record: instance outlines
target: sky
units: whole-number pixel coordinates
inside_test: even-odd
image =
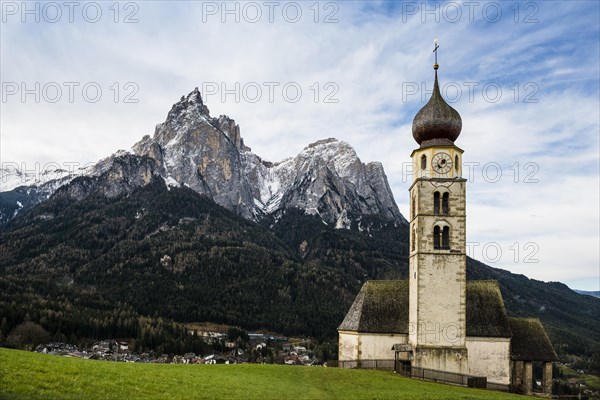
[[[559,281],[579,290],[600,290],[600,23],[600,1],[461,1],[439,2],[413,1],[153,1],[39,2],[1,1],[0,42],[0,163],[31,171],[43,171],[47,165],[72,166],[93,163],[154,133],[155,125],[164,121],[172,104],[198,86],[212,116],[227,115],[239,123],[243,139],[256,155],[274,162],[296,155],[311,142],[332,136],[353,146],[363,162],[382,161],[400,212],[408,216],[408,189],[412,180],[410,154],[417,146],[410,131],[415,113],[427,102],[433,85],[433,38],[438,37],[439,78],[443,96],[462,115],[463,129],[455,144],[464,150],[463,169],[467,184],[467,253],[482,262],[542,281]]]

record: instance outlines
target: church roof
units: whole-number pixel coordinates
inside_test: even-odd
[[[366,282],[361,289],[342,323],[337,329],[363,332],[382,333],[408,333],[408,313],[409,285],[407,280],[375,280]]]
[[[405,280],[394,280],[392,281],[368,281],[364,284],[342,323],[337,329],[360,332],[408,334],[409,281]],[[467,302],[466,306],[467,336],[504,337],[510,337],[511,333],[502,298],[497,282],[493,281],[473,281],[467,283]]]
[[[533,318],[514,318],[510,317],[509,321],[513,336],[511,343],[511,359],[518,361],[554,361],[558,359],[552,344],[545,331],[539,319]]]
[[[467,283],[466,300],[466,314],[467,336],[492,337],[511,337],[511,332],[507,315],[504,306],[503,299],[497,281],[472,281]]]

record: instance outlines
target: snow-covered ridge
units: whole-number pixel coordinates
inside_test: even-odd
[[[399,212],[393,198],[382,166],[379,162],[363,164],[352,147],[347,143],[333,138],[329,138],[312,143],[303,149],[297,156],[274,163],[264,161],[249,151],[242,153],[245,173],[257,189],[253,192],[258,215],[271,214],[281,209],[292,207],[303,209],[307,214],[319,215],[324,222],[332,224],[337,228],[347,228],[352,225],[351,215],[378,215],[404,223],[404,219]]]
[[[350,179],[354,177],[353,168],[361,163],[354,150],[348,143],[340,141],[334,138],[330,138],[312,143],[306,147],[295,157],[291,157],[279,162],[261,162],[262,170],[258,177],[257,182],[259,189],[259,197],[256,202],[263,213],[269,214],[278,209],[284,196],[291,188],[294,182],[304,177],[308,177],[313,183],[317,177],[311,176],[311,170],[317,165],[330,167],[339,177]],[[319,195],[310,190],[308,200],[311,204],[305,208],[310,213],[316,213],[316,207],[315,202],[319,200]],[[246,159],[252,160],[252,156],[248,153]]]
[[[53,182],[60,186],[69,182],[79,176],[84,176],[89,175],[93,165],[79,166],[71,164],[65,165],[60,165],[56,163],[50,163],[43,165],[39,163],[35,163],[31,166],[24,163],[22,164],[8,162],[1,165],[0,172],[0,192],[7,192],[23,186],[33,186],[38,187]]]
[[[87,163],[69,162],[59,163],[55,162],[41,163],[25,163],[3,162],[0,168],[0,192],[8,192],[20,187],[55,187],[53,191],[78,177],[87,176],[97,176],[107,171],[110,167],[114,159],[131,153],[125,150],[118,150],[114,154],[95,163]]]

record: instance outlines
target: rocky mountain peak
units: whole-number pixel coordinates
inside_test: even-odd
[[[329,138],[325,139],[318,140],[315,142],[311,143],[307,146],[304,148],[307,149],[325,145],[332,143],[341,143],[335,138]]]
[[[255,203],[260,212],[267,215],[283,211],[289,208],[300,208],[308,214],[319,215],[324,222],[339,228],[361,227],[362,216],[377,216],[403,224],[406,223],[395,203],[384,172],[380,163],[363,164],[352,147],[347,143],[333,138],[329,138],[309,144],[296,156],[277,163],[269,163],[252,154],[245,154],[244,160],[245,174],[251,183]]]
[[[208,108],[203,102],[199,89],[196,87],[193,91],[186,96],[182,96],[179,102],[174,104],[168,114],[166,122],[177,123],[177,122],[181,123],[184,118],[192,118],[200,116],[208,117],[210,113]]]
[[[328,138],[311,143],[298,155],[307,161],[311,162],[311,160],[318,161],[325,164],[330,164],[341,177],[350,178],[362,164],[358,156],[352,146],[346,142],[333,138]]]
[[[246,149],[240,135],[240,129],[233,119],[223,115],[218,118],[211,118],[208,108],[204,104],[197,88],[172,107],[164,123],[157,125],[153,138],[146,136],[132,148],[137,156],[146,156],[155,160],[159,172],[169,185],[185,185],[244,217],[254,218],[254,203],[246,180],[242,173],[240,151]]]
[[[133,154],[116,154],[101,161],[89,170],[93,179],[85,184],[92,186],[71,191],[76,199],[83,198],[89,193],[103,192],[111,196],[130,192],[137,186],[147,185],[155,176],[159,176],[170,186],[186,186],[243,217],[255,220],[293,208],[301,209],[308,214],[319,215],[324,222],[339,228],[359,227],[362,216],[376,216],[403,224],[407,221],[402,217],[394,200],[381,163],[364,164],[350,144],[333,138],[319,140],[308,145],[296,156],[274,163],[261,159],[244,144],[239,127],[234,120],[225,115],[212,119],[197,87],[173,105],[164,122],[157,125],[153,136],[146,135],[132,147]],[[55,184],[46,192],[51,193],[63,184]],[[140,163],[135,163],[135,157],[145,160]]]
[[[186,96],[182,96],[178,102],[173,105],[167,116],[165,122],[156,126],[155,132],[153,140],[163,146],[183,146],[182,140],[188,139],[189,133],[200,129],[204,129],[202,125],[210,125],[220,132],[235,145],[236,148],[241,151],[250,151],[244,144],[240,134],[240,128],[235,121],[226,115],[222,115],[217,118],[211,117],[209,109],[204,103],[200,92],[197,87],[193,91]]]

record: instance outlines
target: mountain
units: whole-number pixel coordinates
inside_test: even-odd
[[[53,168],[42,171],[34,170],[27,172],[25,167],[20,169],[18,164],[4,163],[0,169],[0,226],[16,216],[20,212],[24,211],[41,202],[48,199],[53,192],[59,187],[67,183],[71,180],[69,171],[58,168]]]
[[[144,340],[143,331],[131,322],[144,316],[173,319],[180,322],[209,321],[238,325],[248,329],[269,329],[287,334],[306,335],[333,339],[337,328],[365,279],[405,279],[408,268],[408,226],[370,216],[370,232],[337,228],[323,223],[318,215],[310,215],[299,209],[289,209],[256,223],[240,217],[187,187],[170,187],[156,174],[147,185],[139,186],[128,193],[109,197],[100,192],[89,193],[83,200],[73,201],[71,190],[92,186],[89,177],[80,177],[58,190],[51,198],[10,221],[0,236],[0,317],[7,319],[6,327],[16,326],[27,314],[53,334],[75,338],[117,336]],[[587,354],[600,348],[597,325],[600,314],[600,299],[575,293],[563,284],[536,281],[468,259],[467,271],[469,280],[498,279],[509,315],[540,317],[557,349],[561,353]]]
[[[0,317],[7,317],[9,327],[28,314],[35,321],[39,321],[52,333],[60,332],[65,335],[92,336],[116,316],[146,315],[170,318],[180,321],[213,321],[253,328],[269,328],[278,332],[330,337],[364,279],[378,275],[378,269],[392,271],[400,269],[396,262],[383,259],[376,263],[369,263],[378,244],[367,235],[353,230],[338,230],[326,225],[316,215],[306,215],[298,209],[288,213],[307,219],[302,237],[310,240],[309,251],[320,245],[328,246],[331,257],[317,263],[303,262],[270,230],[233,213],[187,187],[168,187],[158,175],[146,185],[139,186],[130,193],[110,198],[99,192],[89,194],[79,201],[73,201],[72,192],[88,187],[92,178],[81,177],[61,188],[48,200],[9,222],[0,239]],[[113,321],[117,331],[126,323]],[[388,250],[389,257],[397,256],[398,250]],[[352,256],[346,252],[348,244],[354,248]]]
[[[250,152],[243,153],[245,171],[250,181],[257,206],[262,215],[269,215],[282,209],[299,208],[312,215],[319,215],[323,221],[338,228],[347,228],[353,225],[361,226],[361,217],[378,216],[404,224],[408,224],[397,208],[382,165],[378,161],[364,165],[349,144],[331,138],[318,141],[306,147],[298,156],[273,164],[262,160]]]
[[[243,217],[255,221],[291,208],[298,208],[311,215],[319,215],[322,221],[338,228],[349,228],[354,225],[367,229],[362,218],[376,216],[403,224],[407,223],[395,204],[382,164],[377,162],[363,164],[351,146],[335,139],[322,140],[309,145],[298,156],[276,163],[264,161],[247,147],[240,135],[240,127],[227,116],[212,118],[197,88],[173,105],[164,122],[157,125],[153,137],[146,136],[133,146],[133,153],[121,151],[86,169],[78,171],[77,175],[92,178],[71,187],[72,198],[80,200],[91,193],[102,192],[110,197],[129,192],[148,183],[153,175],[159,175],[169,186],[185,186]],[[76,175],[59,171],[50,171],[29,182],[19,169],[2,170],[2,181],[9,183],[0,195],[0,222],[6,222],[22,211],[45,200],[58,188],[70,183]],[[18,187],[19,178],[29,184]]]
[[[330,138],[308,145],[297,156],[275,163],[262,160],[245,145],[235,121],[225,116],[212,118],[197,89],[172,106],[164,123],[157,125],[153,136],[143,137],[130,152],[121,151],[76,172],[56,170],[31,175],[12,165],[2,171],[3,191],[0,195],[0,318],[0,338],[28,315],[54,335],[74,338],[133,337],[150,347],[166,338],[156,334],[161,318],[182,322],[209,321],[239,325],[247,329],[270,329],[284,333],[332,338],[365,279],[406,279],[408,267],[408,225],[396,206],[381,163],[363,164],[349,144]],[[539,282],[468,259],[468,280],[498,279],[509,315],[541,317],[559,352],[585,355],[600,348],[597,323],[600,318],[600,299],[575,293],[563,284]]]
[[[600,298],[600,291],[590,291],[578,290],[574,289],[574,291],[578,293],[578,294],[591,296],[593,297]]]
[[[19,214],[48,199],[58,189],[68,184],[78,177],[98,178],[112,169],[114,175],[116,169],[118,170],[121,158],[125,157],[129,154],[123,150],[118,152],[92,165],[88,165],[67,170],[56,164],[50,164],[41,169],[38,163],[33,170],[27,170],[26,165],[19,166],[15,163],[3,163],[0,169],[0,227]],[[107,189],[106,195],[114,195],[118,191]],[[82,198],[80,193],[76,198]]]

